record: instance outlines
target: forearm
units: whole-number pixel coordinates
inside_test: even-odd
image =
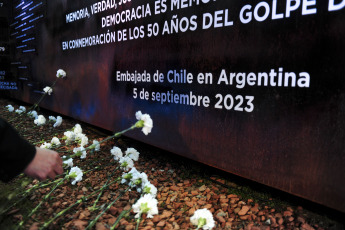
[[[29,164],[34,158],[36,153],[35,147],[22,138],[12,126],[2,119],[0,117],[0,180],[6,182],[12,179],[19,174],[24,171]]]

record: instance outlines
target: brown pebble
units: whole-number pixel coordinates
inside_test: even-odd
[[[283,218],[279,218],[277,222],[279,225],[282,225],[284,222]]]
[[[157,227],[164,227],[166,223],[166,222],[167,221],[164,220],[160,221],[157,225]]]
[[[112,206],[109,208],[109,213],[114,216],[118,213],[118,209],[116,207]]]
[[[128,224],[125,229],[127,230],[131,230],[135,229],[135,226],[131,224]]]
[[[242,209],[238,212],[238,216],[239,215],[241,216],[246,215],[250,208],[249,206],[243,206]]]
[[[199,194],[197,190],[196,192],[195,190],[190,193],[195,196]]]
[[[243,215],[245,216],[240,216],[241,221],[242,220],[245,220],[249,219],[249,215]]]
[[[293,213],[290,211],[284,211],[283,215],[286,216],[292,216]]]
[[[202,192],[206,190],[207,189],[205,185],[201,185],[203,186],[199,187],[199,191]]]
[[[218,216],[214,217],[221,223],[225,223],[225,219],[221,216],[216,215]]]
[[[192,216],[194,214],[195,210],[195,208],[191,208],[188,212],[189,216]]]
[[[298,218],[297,216],[297,222],[299,222],[303,224],[306,222],[304,218],[299,216]]]
[[[156,223],[160,221],[161,219],[162,218],[158,215],[155,215],[152,220],[152,222]]]
[[[96,225],[95,229],[98,230],[107,230],[107,229],[104,225],[103,223],[98,222]]]
[[[228,203],[229,199],[227,199],[221,198],[220,201],[220,203]]]
[[[314,230],[314,228],[309,225],[310,224],[305,223],[301,225],[301,229],[308,230]]]
[[[30,227],[29,230],[38,230],[39,228],[39,223],[35,222],[37,223],[33,223]]]

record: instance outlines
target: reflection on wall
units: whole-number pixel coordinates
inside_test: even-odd
[[[40,83],[36,82],[31,74],[32,72],[31,59],[37,55],[37,45],[38,27],[45,17],[46,13],[46,0],[17,0],[13,1],[12,8],[13,13],[12,20],[10,24],[10,37],[13,44],[11,56],[11,70],[13,77],[18,83],[19,87],[25,85],[33,88],[31,90],[37,93],[42,93]]]

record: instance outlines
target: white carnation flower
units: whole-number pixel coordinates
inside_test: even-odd
[[[38,118],[38,115],[36,111],[30,111],[29,113],[28,111],[28,116],[29,116],[36,119]]]
[[[83,174],[82,170],[78,167],[77,166],[72,168],[71,169],[71,170],[69,174],[69,177],[74,180],[71,182],[73,186],[74,185],[76,184],[76,183],[81,181],[82,179]]]
[[[127,183],[129,186],[133,187],[131,183],[133,176],[133,175],[138,174],[139,174],[139,173],[135,167],[131,167],[133,168],[127,173],[123,173],[121,183],[123,184]]]
[[[88,139],[86,135],[82,137],[80,143],[81,147],[82,146],[88,145]]]
[[[80,145],[83,147],[88,144],[88,138],[85,134],[81,133],[77,133],[76,135],[75,133],[75,140],[78,141],[79,141]]]
[[[127,171],[132,168],[133,168],[134,164],[133,160],[131,158],[127,157],[122,157],[122,159],[121,157],[119,161],[120,165],[120,168],[125,171]]]
[[[51,145],[52,144],[56,146],[59,146],[61,144],[59,139],[57,137],[53,137],[51,141]]]
[[[57,71],[56,77],[59,78],[61,77],[62,78],[66,77],[66,72],[64,70],[60,69]]]
[[[73,151],[76,155],[77,154],[78,157],[79,155],[81,159],[85,159],[87,154],[87,153],[84,147],[76,147],[78,148],[74,148]]]
[[[65,132],[64,133],[64,137],[65,135],[67,139],[66,140],[67,142],[71,142],[75,140],[75,133],[71,131],[67,131]]]
[[[56,122],[56,118],[53,116],[49,116],[48,119],[49,117],[49,121],[51,121]]]
[[[154,185],[149,182],[147,182],[147,183],[143,185],[143,194],[150,194],[153,196],[151,197],[156,197],[157,193],[157,189]]]
[[[57,116],[56,122],[55,122],[53,126],[54,128],[59,127],[62,123],[62,117],[61,116]]]
[[[150,116],[151,115],[146,114],[142,114],[141,111],[139,111],[135,113],[137,120],[140,120],[136,123],[136,127],[141,128],[142,128],[142,132],[146,135],[147,135],[152,132],[151,131],[153,127],[153,122]]]
[[[114,156],[114,160],[118,161],[119,159],[123,157],[123,154],[121,149],[115,146],[110,150],[110,151],[113,156]]]
[[[136,203],[132,205],[133,211],[138,214],[136,214],[135,218],[139,218],[143,212],[147,214],[147,218],[153,218],[153,214],[154,215],[158,214],[158,206],[157,208],[158,201],[149,194],[145,194],[144,196],[139,199]]]
[[[146,184],[150,181],[148,181],[148,177],[146,173],[145,172],[134,174],[133,173],[133,177],[131,182],[133,188],[134,186],[137,190],[137,192],[141,193],[143,188],[144,188],[144,184]]]
[[[19,109],[20,111],[21,109],[24,113],[26,110],[27,109],[23,106],[20,106]]]
[[[50,143],[45,142],[45,143],[40,146],[40,148],[50,149],[52,146],[52,144]]]
[[[93,147],[95,151],[100,151],[100,145],[98,141],[97,140],[93,140],[93,142],[92,147]]]
[[[9,112],[13,112],[14,111],[14,107],[11,105],[7,105],[6,108],[7,108]]]
[[[18,114],[24,113],[23,112],[25,111],[23,111],[19,109],[18,109],[14,111]]]
[[[34,122],[37,126],[44,125],[46,123],[46,119],[43,115],[39,115],[34,121]]]
[[[77,140],[77,141],[82,139],[82,138],[86,136],[85,134],[81,133],[76,133],[72,132],[75,134],[75,140]]]
[[[121,183],[123,184],[126,183],[132,188],[136,188],[136,190],[140,193],[144,187],[145,184],[149,183],[148,179],[147,174],[143,172],[141,174],[134,166],[128,173],[124,173],[122,177]]]
[[[53,91],[53,89],[51,87],[47,86],[42,90],[49,95],[51,95]]]
[[[80,125],[81,124],[76,124],[73,129],[73,132],[76,134],[82,133],[82,129]]]
[[[132,148],[127,148],[127,150],[125,152],[125,156],[129,157],[134,161],[138,161],[139,157],[139,153],[140,154],[136,149]]]
[[[73,165],[73,158],[70,158],[70,159],[63,161],[64,166],[67,167],[71,167],[72,169]]]
[[[204,209],[200,209],[196,210],[194,214],[190,219],[190,220],[193,225],[197,225],[197,229],[201,228],[205,230],[209,229],[213,229],[211,228],[215,227],[215,222],[213,218],[213,216],[211,212],[205,208]]]

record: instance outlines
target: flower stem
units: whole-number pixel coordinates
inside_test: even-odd
[[[54,217],[47,222],[45,222],[43,226],[39,229],[41,230],[46,228],[58,218],[74,207],[81,203],[85,201],[96,194],[102,191],[111,185],[115,183],[121,179],[121,176],[110,183],[105,186],[104,186],[100,189],[86,196],[84,196],[78,200],[76,202],[65,209],[56,214]]]
[[[118,137],[127,132],[136,128],[135,124],[134,126],[133,124],[131,127],[124,130],[116,133],[111,136],[109,136],[103,140],[98,143],[101,144],[116,137]],[[69,160],[68,159],[76,157],[79,154],[77,153],[74,154],[66,157],[65,160]],[[93,147],[95,146],[91,145],[87,147],[86,146],[85,151],[95,148]]]
[[[45,184],[42,184],[42,182],[39,183],[30,188],[25,191],[24,191],[22,195],[28,195],[31,191],[42,188],[49,186],[52,184],[54,184],[57,182],[55,181],[60,179],[57,179],[56,180],[49,182]],[[64,175],[67,173],[64,173],[58,176]]]
[[[117,201],[131,188],[128,186],[125,191],[121,194],[113,201],[105,208],[104,209],[94,220],[92,220],[85,230],[88,230],[92,228],[97,222],[100,217]]]
[[[53,181],[45,184],[42,184],[47,181],[49,180],[47,180],[40,182],[32,187],[23,192],[20,193],[15,196],[20,197],[19,200],[18,200],[13,203],[8,207],[5,209],[1,211],[0,216],[1,216],[6,213],[11,209],[16,206],[20,203],[27,197],[28,197],[30,193],[34,190],[35,190],[49,186],[58,182],[56,181],[60,179],[57,179]],[[66,173],[61,174],[56,177],[63,175],[66,175]]]
[[[123,217],[125,215],[131,211],[132,210],[132,206],[129,210],[125,210],[121,212],[121,213],[118,217],[113,225],[110,229],[110,230],[114,230],[120,221]]]
[[[29,109],[27,113],[31,111],[36,109],[40,103],[48,93],[45,92],[35,104]],[[54,87],[56,83],[59,78],[57,78],[50,87],[51,88],[53,88]]]
[[[135,124],[134,126],[133,124],[131,127],[119,132],[115,133],[114,135],[110,136],[99,142],[99,144],[100,144],[116,137],[118,137],[127,132],[136,128]]]
[[[5,215],[4,214],[6,213],[11,209],[16,206],[18,206],[16,205],[20,203],[29,195],[26,195],[22,197],[7,208],[6,209],[1,211],[0,216],[0,224],[2,220]]]
[[[55,189],[59,186],[68,178],[69,178],[67,174],[64,178],[61,178],[56,181],[57,183],[51,191],[45,196],[44,197],[40,202],[29,214],[29,215],[24,218],[19,224],[16,229],[18,229],[22,227],[27,219],[31,217],[41,206],[49,197]]]
[[[141,215],[143,214],[140,214],[139,218],[137,220],[136,230],[138,230],[141,220]]]
[[[16,121],[16,120],[24,115],[26,115],[30,112],[36,109],[41,101],[43,100],[47,93],[45,92],[34,105],[32,105],[29,109],[24,112],[20,114],[18,115],[20,116],[14,117],[14,118],[9,121],[12,122]],[[54,87],[56,83],[59,78],[57,78],[50,87],[51,88],[53,88]],[[17,129],[18,124],[16,127]]]
[[[96,201],[95,199],[93,206],[89,209],[92,210],[96,210],[96,206],[100,198],[103,193],[103,189],[98,195]],[[109,175],[107,180],[105,184],[104,183],[103,187],[107,186],[108,182],[110,181],[112,177],[118,169],[119,167],[118,165],[113,172]]]

